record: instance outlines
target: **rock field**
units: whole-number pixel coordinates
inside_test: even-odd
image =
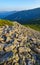
[[[40,32],[34,30],[28,27],[24,27],[24,26],[16,22],[14,22],[14,26],[7,26],[9,25],[1,26],[0,29],[0,65],[36,65],[34,64],[38,65],[35,63],[38,63],[40,65]]]

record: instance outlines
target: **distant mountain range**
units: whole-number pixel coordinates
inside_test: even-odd
[[[7,16],[12,14],[16,12],[17,11],[0,11],[0,19],[7,17]]]
[[[17,21],[22,24],[31,23],[40,23],[40,8],[35,8],[37,9],[25,10],[23,11],[11,12],[12,13],[8,12],[8,14],[2,19],[12,20],[13,21]]]

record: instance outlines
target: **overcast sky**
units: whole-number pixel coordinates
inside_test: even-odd
[[[0,0],[0,11],[10,11],[14,10],[12,11],[17,10],[26,10],[36,8],[40,7],[40,0]]]

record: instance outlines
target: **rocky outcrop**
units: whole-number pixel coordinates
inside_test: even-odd
[[[34,30],[28,27],[24,27],[24,26],[16,22],[14,22],[14,26],[9,26],[7,25],[0,27],[0,65],[2,64],[5,65],[32,65],[36,64],[36,62],[40,65],[40,32]]]

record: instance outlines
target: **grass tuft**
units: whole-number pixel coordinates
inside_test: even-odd
[[[5,26],[6,25],[13,26],[13,22],[8,20],[1,20],[0,18],[0,26]]]

